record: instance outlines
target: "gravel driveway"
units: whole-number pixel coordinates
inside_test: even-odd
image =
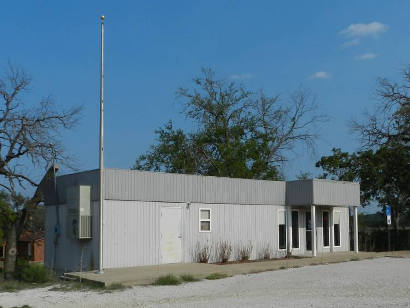
[[[27,304],[33,307],[209,307],[387,307],[410,307],[410,258],[379,258],[370,260],[356,261],[335,264],[312,266],[247,275],[240,275],[220,280],[210,281],[203,281],[176,286],[161,286],[138,287],[112,293],[80,292],[60,292],[50,291],[46,288],[22,291],[17,293],[0,293],[0,306],[6,307],[19,306]]]

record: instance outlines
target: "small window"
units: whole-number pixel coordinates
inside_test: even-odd
[[[329,218],[329,212],[327,211],[323,211],[322,214],[322,221],[323,247],[329,247],[329,243],[330,243],[329,239],[330,237]]]
[[[210,232],[211,230],[211,209],[200,209],[199,218],[199,222],[200,232]]]
[[[340,240],[341,236],[340,225],[340,212],[335,211],[333,214],[333,218],[334,234],[334,245],[335,247],[339,247],[341,245]]]
[[[299,247],[299,221],[298,217],[299,212],[297,211],[292,211],[292,248],[298,249]]]
[[[279,212],[278,210],[278,234],[279,248],[280,250],[285,249],[286,249],[286,235],[285,212],[284,210],[280,210]]]
[[[27,248],[27,254],[30,258],[32,256],[32,252],[33,248],[31,243],[28,243]]]

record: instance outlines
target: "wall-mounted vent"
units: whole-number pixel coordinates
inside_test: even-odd
[[[72,238],[81,239],[87,239],[92,238],[92,222],[91,199],[91,186],[83,185],[77,185],[71,187],[67,189],[67,235]]]

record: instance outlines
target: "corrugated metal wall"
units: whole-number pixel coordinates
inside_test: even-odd
[[[160,206],[167,204],[154,202],[107,200],[104,203],[104,253],[104,268],[130,267],[140,265],[150,265],[159,263],[159,234]]]
[[[106,169],[105,174],[105,198],[112,200],[133,200],[175,202],[229,203],[240,204],[285,204],[285,182],[281,181],[268,181],[225,178],[163,173],[118,169]]]
[[[294,181],[286,182],[286,204],[297,206],[302,205],[309,205],[313,204],[313,197],[312,180],[300,180]]]
[[[58,205],[59,209],[57,212],[56,206],[46,206],[45,221],[45,264],[51,268],[55,268],[59,272],[87,270],[91,270],[91,267],[97,268],[99,260],[98,239],[99,229],[99,215],[98,202],[92,202],[92,209],[93,213],[92,222],[93,239],[81,240],[75,239],[67,236],[67,205]],[[57,222],[57,213],[59,213],[60,224],[60,236],[57,243],[56,247],[54,241],[55,237],[55,229]]]
[[[115,268],[158,264],[160,259],[160,251],[159,247],[160,237],[160,208],[166,206],[179,206],[182,210],[182,238],[183,262],[190,262],[194,261],[196,243],[207,244],[212,248],[212,260],[215,260],[214,256],[217,245],[222,240],[230,243],[233,248],[233,255],[237,253],[237,249],[242,245],[252,244],[253,248],[252,258],[256,258],[261,253],[263,248],[268,247],[272,250],[272,257],[282,256],[284,252],[277,252],[278,235],[277,218],[277,211],[284,206],[262,205],[205,204],[197,203],[191,203],[189,207],[186,203],[145,202],[137,201],[122,201],[106,200],[104,204],[105,213],[104,226],[104,268]],[[211,208],[212,218],[212,233],[199,232],[199,208]]]
[[[313,180],[313,204],[318,205],[345,206],[360,206],[360,187],[359,183],[346,182],[340,181],[317,180]]]
[[[322,209],[330,209],[332,205],[345,206],[359,204],[359,184],[314,180],[287,182],[276,182],[145,172],[129,170],[107,169],[105,175],[106,191],[104,226],[104,268],[159,264],[160,218],[160,206],[182,206],[183,242],[183,262],[193,262],[197,243],[209,245],[214,253],[219,241],[228,241],[232,246],[234,255],[240,246],[252,243],[253,249],[252,258],[258,258],[264,248],[269,247],[274,258],[286,252],[278,250],[278,210],[285,208],[285,204],[292,206],[309,205],[309,207],[299,206],[300,250],[293,250],[293,254],[304,254],[306,242],[305,227],[305,212],[309,211],[312,203],[321,204],[317,208],[317,229],[318,251],[329,251],[329,248],[323,249],[322,226]],[[83,269],[89,269],[90,265],[98,266],[98,240],[99,236],[98,199],[98,170],[59,177],[57,182],[60,203],[66,203],[66,188],[75,185],[91,185],[93,239],[80,241],[66,236],[66,219],[68,215],[66,205],[60,205],[60,239],[56,251],[53,243],[56,220],[56,207],[50,204],[46,208],[46,265],[53,267],[56,255],[56,267],[61,270],[79,271],[82,263]],[[349,251],[349,218],[348,208],[336,208],[342,211],[341,220],[341,246],[334,251]],[[199,211],[200,207],[212,209],[212,233],[199,233]]]
[[[230,243],[233,249],[231,257],[234,258],[242,245],[252,244],[252,259],[260,258],[266,248],[270,248],[272,257],[282,257],[286,252],[278,249],[278,210],[284,210],[285,206],[273,205],[242,205],[230,204],[176,203],[106,200],[104,204],[105,213],[104,226],[104,268],[116,268],[158,264],[160,259],[160,208],[166,206],[179,206],[182,210],[182,244],[183,262],[195,262],[196,248],[198,244],[202,247],[206,244],[211,250],[211,262],[216,261],[216,250],[221,240]],[[81,253],[83,253],[82,262],[82,270],[89,270],[93,262],[95,269],[98,265],[98,202],[93,202],[93,239],[82,241],[68,237],[66,230],[65,218],[67,214],[66,206],[60,206],[60,230],[61,234],[56,251],[56,268],[61,271],[79,271],[81,267]],[[54,267],[54,227],[56,223],[56,215],[55,206],[47,206],[46,211],[46,225],[45,262],[47,266]],[[333,208],[341,213],[341,247],[335,247],[334,251],[349,251],[349,209],[344,207]],[[300,248],[291,252],[296,255],[306,254],[305,212],[310,211],[310,207],[299,207],[299,233]],[[199,232],[199,208],[211,208],[212,232]],[[316,217],[317,229],[318,252],[330,251],[330,248],[323,248],[322,223],[322,209],[318,208]]]
[[[360,206],[360,184],[351,182],[336,181],[316,179],[311,180],[302,180],[286,182],[286,204],[291,205],[310,205],[312,204],[320,206]]]
[[[99,181],[98,183],[99,169],[93,170],[71,174],[60,176],[57,177],[57,188],[58,200],[60,204],[67,204],[67,189],[74,186],[81,185],[87,185],[91,186],[91,200],[95,201],[99,200]]]
[[[226,178],[141,171],[122,169],[105,169],[105,199],[130,201],[128,200],[168,202],[183,202],[241,204],[252,204],[305,205],[360,206],[360,185],[356,183],[316,179],[310,180],[286,181],[269,181]],[[92,200],[97,201],[99,196],[98,181],[99,170],[89,171],[57,177],[57,186],[60,205],[66,203],[66,189],[71,186],[78,185],[91,185]]]
[[[284,206],[264,205],[247,205],[225,204],[212,204],[192,203],[189,208],[184,210],[184,220],[185,224],[184,237],[184,242],[185,246],[184,257],[184,262],[193,262],[195,259],[197,245],[203,246],[206,245],[211,248],[212,261],[216,261],[215,255],[218,244],[222,241],[228,242],[233,247],[232,258],[236,255],[239,248],[243,245],[252,245],[252,259],[257,259],[265,247],[270,248],[273,258],[283,254],[278,252],[278,226],[277,228],[278,209],[284,209]],[[199,208],[211,208],[211,220],[212,232],[199,232]]]
[[[217,261],[216,252],[219,243],[223,241],[229,243],[233,248],[231,259],[235,258],[241,246],[251,244],[252,248],[252,259],[260,258],[265,248],[270,248],[272,257],[280,257],[285,255],[285,250],[278,251],[278,210],[284,210],[285,206],[265,205],[206,204],[200,203],[176,203],[106,200],[105,205],[104,242],[104,268],[132,267],[133,266],[158,264],[160,259],[160,208],[166,206],[182,208],[182,242],[183,262],[194,262],[197,254],[197,247],[209,247],[211,251],[211,262]],[[334,209],[341,212],[341,247],[335,247],[333,251],[349,251],[349,235],[348,208],[341,207]],[[305,213],[311,208],[296,208],[299,212],[299,249],[291,250],[294,255],[306,255],[306,244]],[[211,232],[199,232],[199,208],[211,209]],[[317,232],[317,242],[318,252],[330,251],[330,248],[323,248],[322,223],[322,209],[316,212]]]

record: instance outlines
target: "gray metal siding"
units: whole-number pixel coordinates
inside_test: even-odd
[[[159,263],[159,239],[160,235],[159,230],[160,208],[164,203],[151,202],[131,201],[104,200],[104,233],[103,258],[104,268],[110,268],[127,267],[143,265],[151,265]]]
[[[201,246],[208,245],[211,250],[211,262],[217,261],[216,256],[216,250],[220,241],[225,241],[231,244],[233,249],[231,259],[236,257],[239,248],[243,245],[252,244],[252,252],[251,259],[259,259],[265,247],[269,247],[272,257],[282,257],[287,252],[278,250],[278,210],[285,210],[286,206],[276,205],[209,204],[199,203],[177,203],[107,200],[104,203],[105,216],[104,221],[104,268],[116,268],[158,264],[160,260],[160,209],[165,206],[182,207],[182,246],[183,262],[193,262],[195,258],[195,248],[199,242]],[[90,269],[91,259],[96,267],[98,263],[98,202],[93,202],[93,239],[89,241],[81,241],[67,237],[65,227],[66,206],[60,206],[61,235],[57,250],[56,267],[61,271],[80,271],[82,262],[83,270]],[[56,219],[55,206],[47,206],[46,211],[46,265],[53,267],[54,246],[53,242]],[[334,210],[341,211],[341,247],[337,247],[333,251],[349,251],[349,209],[344,207],[338,207]],[[306,253],[305,214],[311,208],[299,207],[299,216],[300,248],[291,250],[293,255],[302,255]],[[211,232],[199,232],[199,208],[211,208]],[[322,229],[322,209],[317,208],[317,242],[318,252],[328,252],[331,248],[323,248]],[[81,252],[83,256],[81,262]]]
[[[314,204],[320,206],[330,205],[335,206],[345,206],[360,205],[360,185],[356,183],[314,179],[315,180],[283,181],[270,181],[243,179],[226,178],[141,171],[122,169],[105,169],[105,199],[131,201],[129,200],[164,202],[190,202],[216,204],[272,204],[297,206]],[[99,169],[75,174],[61,176],[57,178],[57,188],[60,205],[66,203],[66,191],[70,186],[79,185],[91,185],[91,200],[97,201],[99,196],[98,177]]]
[[[80,185],[87,185],[91,186],[91,201],[99,201],[99,181],[98,183],[99,169],[93,170],[71,174],[59,176],[57,178],[57,188],[58,200],[59,204],[67,204],[67,191],[70,187]]]
[[[169,202],[188,202],[211,203],[257,204],[285,204],[285,193],[286,183],[282,181],[268,181],[241,179],[237,179],[190,175],[160,173],[130,170],[114,169],[105,169],[105,198],[112,200],[135,200]]]
[[[357,183],[338,181],[317,180],[313,180],[313,204],[318,205],[345,206],[360,206],[360,185]]]
[[[197,243],[208,244],[212,252],[211,261],[216,261],[215,254],[217,246],[220,241],[227,241],[233,246],[232,258],[237,254],[237,250],[241,245],[251,243],[253,247],[252,259],[256,259],[264,247],[270,247],[273,257],[283,256],[286,252],[277,250],[278,238],[277,215],[278,209],[284,209],[284,206],[264,205],[205,204],[199,203],[191,203],[188,207],[186,203],[144,202],[138,201],[123,201],[105,200],[104,205],[105,214],[104,225],[104,268],[115,268],[158,264],[160,259],[160,227],[159,223],[161,206],[182,207],[182,244],[183,262],[193,262],[195,250]],[[211,233],[199,232],[199,208],[211,208],[212,214],[212,229]]]
[[[195,260],[196,248],[198,243],[202,246],[207,245],[211,251],[211,261],[216,262],[216,251],[219,243],[222,241],[228,242],[233,248],[231,259],[237,255],[239,248],[243,245],[252,244],[252,252],[251,259],[257,259],[260,255],[265,247],[269,247],[271,251],[272,257],[280,257],[286,253],[282,251],[278,251],[278,228],[277,224],[278,210],[284,208],[283,206],[267,205],[249,205],[227,204],[214,204],[192,203],[189,208],[183,211],[185,226],[183,234],[184,244],[184,262],[192,262]],[[199,208],[211,208],[211,232],[199,232]]]
[[[360,186],[358,183],[338,181],[315,179],[311,180],[303,180],[286,182],[286,204],[292,206],[305,205],[332,206],[360,206]]]
[[[45,233],[45,264],[51,268],[55,268],[57,272],[61,272],[87,270],[91,270],[91,267],[94,263],[94,270],[98,265],[99,260],[98,245],[99,224],[98,207],[98,202],[92,202],[93,218],[92,216],[93,238],[91,239],[83,240],[67,237],[67,226],[66,222],[67,218],[67,205],[58,205],[59,209],[57,212],[55,205],[46,206]],[[60,225],[60,235],[57,246],[54,242],[55,234],[54,229],[57,223],[57,213],[59,213]]]
[[[313,204],[313,197],[312,180],[301,180],[295,181],[286,182],[286,204],[295,206],[304,205],[309,205]]]

